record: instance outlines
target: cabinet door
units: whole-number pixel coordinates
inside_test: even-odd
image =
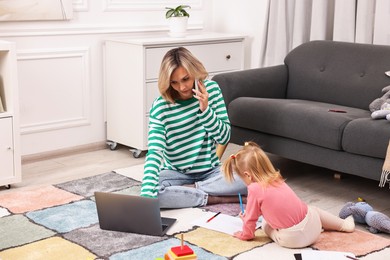
[[[0,118],[0,181],[5,180],[14,176],[13,157],[14,159],[13,150],[13,142],[12,119],[10,116],[5,118]]]

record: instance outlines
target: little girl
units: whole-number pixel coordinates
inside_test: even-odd
[[[255,142],[247,142],[244,147],[235,154],[226,159],[223,165],[223,171],[227,180],[232,181],[234,171],[246,183],[248,190],[246,209],[245,213],[240,213],[240,216],[243,221],[243,230],[235,233],[234,236],[242,240],[250,240],[254,238],[255,226],[259,217],[263,215],[263,222],[262,227],[264,232],[274,241],[281,246],[291,248],[300,248],[308,246],[314,243],[318,238],[322,229],[346,232],[354,232],[355,224],[352,216],[342,219],[318,208],[313,206],[309,206],[302,201],[286,183],[282,177],[279,171],[275,169],[265,152]]]

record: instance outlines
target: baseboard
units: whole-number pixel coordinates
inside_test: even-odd
[[[30,155],[26,155],[22,156],[22,164],[30,163],[32,162],[50,159],[63,156],[72,155],[79,153],[81,153],[90,152],[107,148],[106,142],[96,142],[98,143],[94,143],[83,145],[71,147],[40,153]]]

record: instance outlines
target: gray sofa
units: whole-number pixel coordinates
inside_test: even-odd
[[[312,41],[301,45],[291,51],[286,57],[283,65],[219,74],[212,78],[219,83],[223,93],[232,127],[231,143],[242,144],[246,141],[251,140],[256,142],[267,152],[298,161],[330,169],[340,173],[346,173],[379,181],[390,136],[390,121],[372,119],[368,104],[382,95],[381,89],[390,84],[390,78],[384,74],[390,70],[390,46],[362,44],[328,41]]]

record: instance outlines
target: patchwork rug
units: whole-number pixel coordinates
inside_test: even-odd
[[[165,253],[172,247],[180,245],[180,234],[184,234],[184,243],[191,247],[200,259],[214,260],[227,259],[243,260],[254,259],[277,259],[294,260],[294,254],[299,253],[303,250],[319,250],[346,251],[354,253],[360,259],[389,259],[390,251],[390,239],[372,234],[364,231],[357,230],[353,233],[323,232],[319,240],[313,246],[302,249],[288,249],[278,246],[267,237],[260,228],[256,233],[256,237],[252,242],[241,241],[229,235],[222,233],[191,225],[193,221],[210,212],[219,212],[236,216],[240,210],[239,204],[224,204],[198,208],[167,210],[162,211],[162,216],[178,218],[176,222],[164,237],[157,237],[128,233],[100,230],[94,198],[94,191],[100,191],[130,194],[139,194],[142,175],[142,164],[129,168],[55,185],[22,189],[0,194],[0,259],[4,260],[13,259],[118,259],[153,259],[163,258]]]

